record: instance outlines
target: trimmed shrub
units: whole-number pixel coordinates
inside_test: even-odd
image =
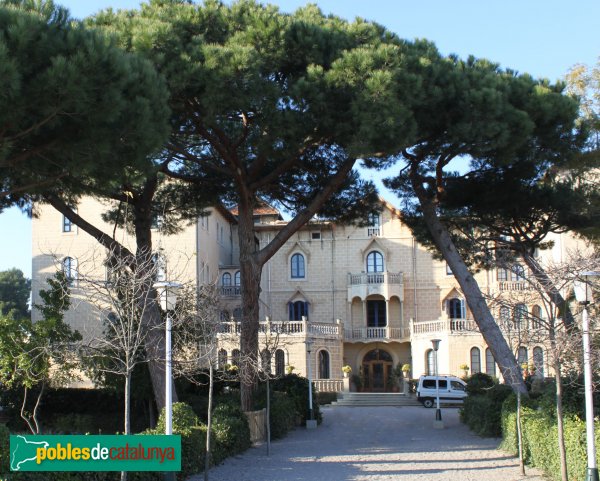
[[[294,403],[297,412],[301,418],[301,423],[304,424],[309,416],[308,389],[308,379],[294,374],[289,374],[278,379],[272,381],[273,390],[278,391],[285,392]],[[315,390],[312,390],[313,396],[312,402],[314,418],[321,424],[322,418]]]
[[[550,477],[559,480],[560,472],[556,419],[548,415],[547,409],[537,409],[534,402],[525,402],[522,411],[523,450],[525,462],[542,470]],[[585,479],[587,464],[585,433],[585,422],[573,415],[567,415],[564,420],[565,436],[565,443],[567,455],[567,466],[569,479],[578,480]],[[518,452],[516,421],[516,405],[515,396],[510,396],[503,405],[502,417],[503,441],[501,447],[514,454]],[[600,446],[600,423],[596,422],[596,443]]]
[[[228,457],[242,452],[251,447],[250,435],[250,431],[246,417],[238,405],[231,403],[225,403],[217,406],[213,411],[213,424],[212,428],[214,437],[214,448],[212,454],[212,460],[213,464],[218,464]]]
[[[488,389],[492,387],[497,383],[494,378],[484,373],[475,373],[466,379],[466,392],[470,395],[475,395],[482,394]]]
[[[481,436],[498,437],[502,436],[502,408],[504,400],[511,395],[512,390],[509,386],[496,384],[485,390],[480,390],[481,394],[473,394],[466,397],[460,412],[461,421],[469,426],[470,429]]]
[[[192,407],[185,403],[180,402],[172,404],[172,430],[174,434],[179,434],[186,435],[190,433],[192,428],[200,425],[200,420],[193,410]],[[163,409],[160,414],[155,430],[158,433],[165,433],[165,410]]]
[[[288,432],[294,428],[297,416],[296,407],[294,403],[285,392],[273,392],[271,397],[270,414],[270,421],[271,437],[275,439],[284,437]]]

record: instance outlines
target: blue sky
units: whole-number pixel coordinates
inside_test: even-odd
[[[350,20],[357,16],[378,22],[406,39],[425,38],[434,42],[443,54],[455,53],[461,57],[470,55],[487,58],[519,72],[527,72],[536,77],[543,77],[555,81],[561,79],[572,66],[578,63],[595,64],[600,54],[600,2],[596,0],[579,0],[572,2],[552,0],[376,0],[322,0],[316,2],[325,13],[332,13]],[[0,214],[0,271],[16,266],[31,276],[31,222],[14,208]],[[140,2],[136,0],[55,0],[69,8],[73,17],[82,18],[105,8],[136,8]],[[308,2],[298,0],[276,0],[269,2],[279,5],[282,11],[292,11]]]

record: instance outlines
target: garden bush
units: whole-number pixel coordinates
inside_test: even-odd
[[[470,395],[475,395],[482,394],[488,389],[492,387],[498,383],[494,379],[494,378],[484,373],[476,373],[466,378],[466,392]]]
[[[466,397],[460,412],[461,421],[467,425],[470,429],[481,436],[498,437],[502,436],[502,408],[504,400],[511,395],[512,389],[506,385],[495,384],[491,387],[484,389],[480,389],[480,394],[472,394]]]
[[[550,416],[547,409],[538,409],[536,401],[525,401],[522,410],[523,451],[525,462],[542,470],[550,477],[559,480],[560,476],[557,429],[555,416]],[[576,480],[581,480],[585,479],[587,465],[585,435],[585,422],[575,415],[569,414],[564,417],[565,443],[567,455],[567,466],[569,479]],[[514,394],[506,400],[503,406],[502,417],[503,441],[501,447],[516,455],[518,451],[516,421],[516,405]],[[600,446],[600,423],[596,422],[596,443]]]
[[[294,374],[289,374],[278,379],[272,380],[272,390],[285,392],[294,403],[297,412],[301,418],[301,423],[304,424],[309,416],[308,389],[308,379]],[[313,389],[313,397],[312,401],[314,418],[320,423],[322,422],[322,416],[315,391]]]
[[[275,439],[284,437],[289,431],[295,427],[296,420],[297,416],[296,407],[294,403],[286,393],[276,391],[272,393],[270,409],[270,423],[271,437]]]
[[[333,402],[337,401],[337,393],[333,392],[317,392],[316,395],[317,401],[320,407],[321,406],[330,404]]]

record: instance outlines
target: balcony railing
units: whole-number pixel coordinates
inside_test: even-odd
[[[342,328],[341,324],[335,323],[327,323],[313,322],[305,320],[301,321],[263,321],[259,323],[259,334],[264,335],[268,333],[271,335],[302,336],[306,335],[317,336],[321,338],[341,338],[342,332]],[[219,332],[223,334],[241,335],[241,323],[237,322],[221,322]]]
[[[499,283],[499,291],[526,291],[532,289],[529,283],[525,281],[503,281]]]
[[[368,230],[368,236],[380,236],[380,228],[378,227],[369,227]]]
[[[221,286],[221,295],[225,297],[239,297],[241,294],[240,286]]]
[[[343,379],[316,379],[312,381],[316,392],[340,392],[344,390],[343,383]]]
[[[396,340],[409,339],[410,335],[410,328],[378,327],[364,327],[362,328],[353,328],[345,330],[345,341],[359,341],[363,340],[367,341],[376,340]]]
[[[444,332],[453,333],[479,332],[477,325],[474,320],[462,319],[440,319],[442,320],[412,322],[412,334],[424,334]]]
[[[398,285],[403,283],[403,273],[392,273],[385,271],[387,272],[351,274],[348,274],[348,285],[368,285],[391,284]]]

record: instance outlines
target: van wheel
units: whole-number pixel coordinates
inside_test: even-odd
[[[428,398],[423,401],[423,406],[426,408],[432,408],[434,405],[434,400],[430,398]]]

